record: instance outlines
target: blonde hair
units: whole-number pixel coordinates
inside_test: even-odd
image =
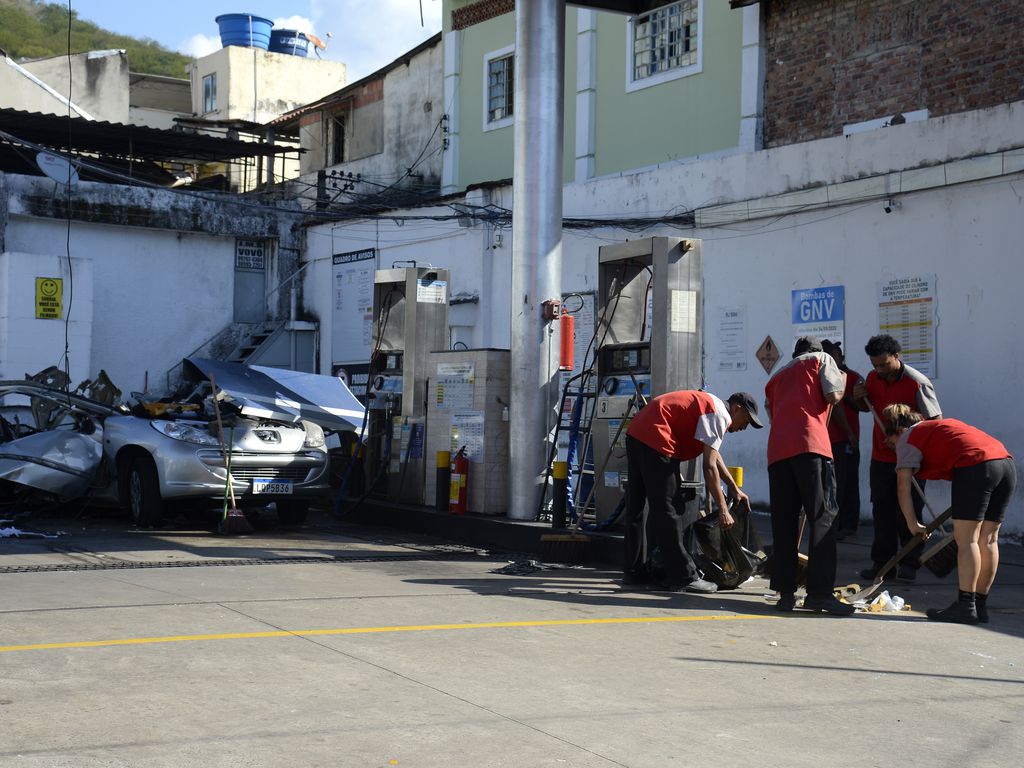
[[[898,435],[902,430],[910,427],[923,420],[923,417],[908,405],[904,404],[893,404],[886,407],[883,412],[883,417],[886,423],[885,431],[886,435]]]

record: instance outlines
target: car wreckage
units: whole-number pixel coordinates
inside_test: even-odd
[[[134,392],[129,403],[120,403],[121,392],[103,375],[69,392],[65,375],[55,367],[22,381],[0,381],[0,504],[28,507],[43,502],[85,500],[97,505],[123,507],[140,527],[157,525],[169,507],[180,506],[199,511],[225,499],[229,475],[237,505],[245,509],[275,504],[280,521],[293,524],[304,522],[311,502],[329,495],[327,435],[347,433],[347,440],[359,440],[366,411],[340,378],[197,358],[183,361],[184,386],[172,396],[156,400]]]

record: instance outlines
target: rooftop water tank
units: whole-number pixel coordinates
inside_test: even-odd
[[[218,25],[223,47],[232,46],[253,47],[267,50],[270,42],[271,30],[273,24],[271,20],[250,14],[236,13],[217,16],[215,20]]]
[[[293,29],[273,29],[270,34],[269,51],[303,57],[307,56],[308,46],[308,40],[305,34]]]

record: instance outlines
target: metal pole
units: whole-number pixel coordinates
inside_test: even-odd
[[[510,438],[509,518],[521,520],[534,520],[540,503],[545,466],[548,415],[558,407],[558,361],[544,360],[560,348],[556,338],[548,345],[542,305],[545,300],[560,299],[562,212],[565,0],[525,0],[516,3],[516,46],[514,80],[514,158],[512,230],[511,389],[510,416],[516,426]]]

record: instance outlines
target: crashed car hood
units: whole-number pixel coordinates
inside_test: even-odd
[[[363,423],[365,410],[359,401],[339,378],[269,367],[245,365],[202,358],[186,358],[184,367],[186,376],[196,381],[209,380],[212,374],[217,388],[228,394],[244,415],[287,422],[310,421],[328,429],[359,432]]]

